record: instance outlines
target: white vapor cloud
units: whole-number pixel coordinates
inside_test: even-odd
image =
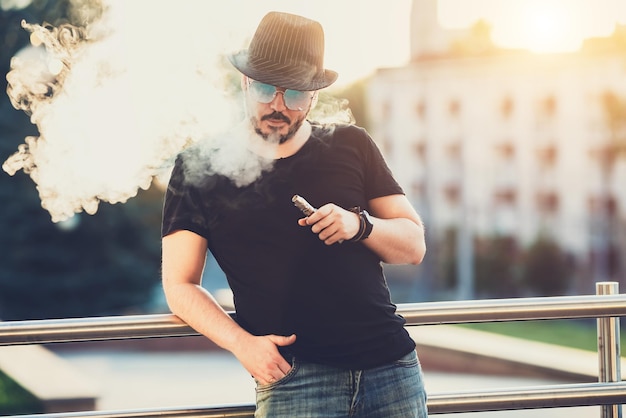
[[[31,31],[31,46],[21,51],[13,58],[9,75],[9,95],[15,107],[28,113],[39,132],[38,136],[28,137],[15,153],[4,162],[3,169],[11,175],[20,170],[28,173],[36,184],[44,208],[49,211],[54,222],[65,220],[82,211],[93,214],[101,201],[113,203],[123,202],[136,195],[139,189],[147,189],[154,178],[168,169],[174,157],[185,145],[220,133],[240,115],[236,105],[226,93],[223,54],[242,47],[222,30],[224,23],[219,21],[219,15],[208,13],[207,2],[120,1],[108,1],[102,18],[85,28],[61,27],[43,27],[31,22],[24,23],[25,30]]]

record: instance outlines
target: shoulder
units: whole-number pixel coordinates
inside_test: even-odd
[[[317,124],[312,124],[313,128],[313,136],[330,145],[344,145],[348,144],[356,146],[373,143],[372,139],[368,132],[363,128],[359,126],[351,124],[327,124],[323,125]]]
[[[351,124],[341,123],[325,124],[315,123],[311,123],[314,131],[322,135],[352,135],[356,136],[363,135],[368,135],[365,129],[357,125]]]

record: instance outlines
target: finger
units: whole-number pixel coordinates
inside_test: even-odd
[[[325,239],[336,232],[336,226],[333,225],[333,219],[325,218],[314,224],[311,228],[312,231],[320,236],[320,239]]]
[[[312,225],[316,224],[319,220],[324,218],[326,215],[318,210],[305,218],[305,223],[308,225]]]
[[[290,345],[294,343],[296,339],[296,335],[294,334],[293,334],[289,336],[282,336],[271,334],[272,335],[268,335],[268,337],[273,344],[280,346],[285,346]]]
[[[331,238],[333,239],[327,239],[324,243],[329,246],[331,245],[338,244],[342,244],[344,240],[342,239],[337,239]]]
[[[284,377],[291,369],[291,365],[285,360],[283,358],[281,362],[280,360],[277,364],[277,365],[279,369],[282,373],[282,376],[280,377]]]
[[[342,240],[343,232],[338,226],[332,225],[322,231],[317,236],[322,240],[328,245],[333,244],[338,241]]]
[[[273,383],[281,379],[287,374],[284,370],[283,372],[284,364],[281,368],[281,365],[277,364],[276,365],[277,367],[273,370],[271,371],[269,376],[267,380],[269,383]],[[288,365],[287,372],[289,371],[289,367]]]
[[[261,384],[267,384],[275,382],[280,379],[285,375],[276,364],[272,364],[271,369],[270,367],[264,372],[256,376],[256,380]]]

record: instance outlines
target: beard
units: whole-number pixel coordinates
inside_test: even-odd
[[[291,119],[279,112],[275,112],[263,116],[260,120],[255,117],[251,117],[252,124],[256,133],[265,140],[269,142],[283,144],[293,137],[300,128],[305,119],[305,115],[295,120],[293,124],[291,124]],[[289,124],[289,130],[284,134],[279,134],[278,129],[272,128],[272,132],[268,133],[262,132],[260,128],[260,121],[269,120],[267,119],[279,119]]]

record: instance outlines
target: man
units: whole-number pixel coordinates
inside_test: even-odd
[[[300,16],[272,11],[262,19],[248,49],[230,56],[231,63],[242,73],[242,83],[250,134],[247,143],[250,151],[270,160],[272,164],[256,180],[242,186],[208,168],[203,176],[191,176],[185,161],[195,153],[193,147],[181,154],[173,171],[164,206],[163,233],[163,285],[171,311],[222,348],[231,351],[257,382],[257,417],[423,417],[427,416],[421,370],[415,351],[415,344],[404,328],[404,320],[395,313],[380,263],[419,264],[425,255],[424,229],[420,218],[409,203],[367,132],[353,125],[321,126],[306,119],[317,98],[317,91],[333,84],[338,74],[323,67],[324,33],[319,23]],[[235,298],[236,320],[232,319],[200,284],[207,251],[210,250],[227,277]],[[292,202],[293,195],[301,195],[317,208],[306,217]]]

